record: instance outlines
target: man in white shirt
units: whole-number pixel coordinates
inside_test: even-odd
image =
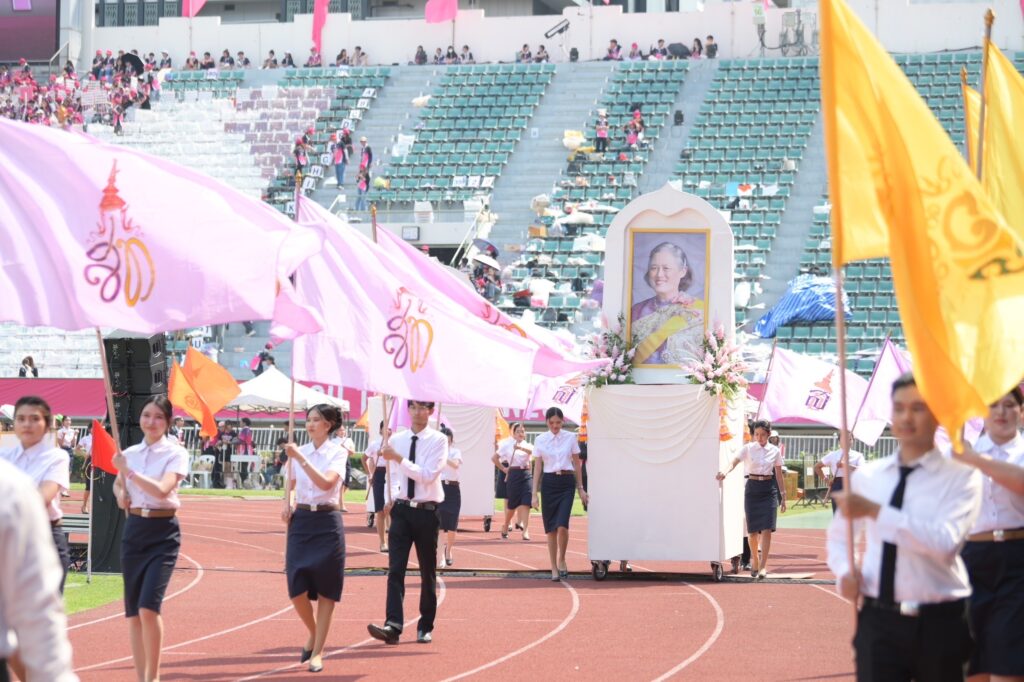
[[[982,484],[979,473],[939,452],[934,443],[937,422],[918,390],[912,375],[905,374],[892,384],[892,430],[900,445],[896,454],[864,464],[852,480],[854,493],[849,489],[835,496],[839,509],[828,530],[828,565],[837,578],[837,588],[843,597],[854,600],[860,597],[860,610],[854,642],[858,680],[912,680],[929,681],[963,680],[972,643],[966,617],[967,597],[972,593],[967,572],[959,552],[978,513]],[[865,550],[859,565],[851,566],[848,559],[848,517],[854,519],[855,538],[866,534]]]
[[[8,679],[7,660],[17,653],[18,660],[16,670],[22,679],[74,682],[79,679],[72,673],[71,650],[66,633],[67,624],[58,587],[62,578],[62,572],[50,534],[49,523],[40,501],[38,492],[30,479],[8,462],[0,459],[0,548],[0,635],[0,679]]]
[[[836,502],[832,496],[844,489],[844,482],[846,475],[843,464],[843,447],[849,447],[849,466],[851,474],[857,470],[864,462],[863,454],[852,449],[852,441],[850,432],[840,431],[840,447],[824,455],[821,460],[814,465],[815,474],[820,478],[826,478],[828,491],[834,514],[836,510]],[[824,471],[825,466],[830,470],[827,478]]]
[[[410,400],[408,406],[412,428],[392,436],[388,444],[380,449],[380,456],[388,462],[391,473],[390,503],[384,509],[390,511],[391,525],[389,532],[389,565],[385,623],[382,627],[374,624],[367,625],[370,635],[389,644],[397,644],[403,628],[404,619],[403,602],[405,590],[404,582],[410,550],[415,545],[421,578],[420,619],[417,630],[417,642],[430,644],[436,611],[436,564],[438,531],[440,525],[438,508],[444,497],[440,475],[448,461],[448,438],[427,424],[434,409],[434,402]]]

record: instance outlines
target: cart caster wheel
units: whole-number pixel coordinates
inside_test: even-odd
[[[608,573],[609,561],[594,561],[592,564],[592,574],[594,579],[598,581],[602,581],[607,577]]]
[[[490,532],[491,526],[491,517],[484,517],[483,522],[483,526],[484,532]]]
[[[711,565],[712,571],[712,577],[715,582],[720,582],[723,580],[724,574],[723,568],[721,564],[717,562],[713,562]]]
[[[733,575],[738,574],[740,566],[740,557],[733,557],[731,560],[731,571]]]

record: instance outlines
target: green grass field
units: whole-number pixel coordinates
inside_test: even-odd
[[[70,615],[78,612],[98,607],[123,598],[123,580],[121,575],[101,574],[93,574],[91,583],[86,583],[86,574],[82,573],[70,572],[67,577],[64,594],[66,614]]]

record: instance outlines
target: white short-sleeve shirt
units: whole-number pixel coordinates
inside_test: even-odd
[[[51,444],[45,439],[26,450],[20,445],[0,451],[0,458],[7,460],[33,480],[37,488],[47,481],[57,483],[61,490],[67,492],[70,488],[70,466],[67,452]],[[52,499],[47,507],[48,516],[51,522],[59,520],[64,516],[60,506],[60,494]]]
[[[775,445],[767,444],[763,447],[755,441],[743,446],[737,456],[744,464],[745,475],[772,475],[776,466],[782,466],[782,458],[781,451]]]
[[[841,448],[831,451],[821,458],[821,463],[829,468],[834,477],[844,477],[845,473],[842,466],[842,456],[843,452]],[[864,464],[864,457],[862,453],[851,449],[849,452],[849,462],[851,467],[855,470]]]
[[[324,474],[333,471],[339,473],[339,478],[330,489],[324,490],[316,486],[306,473],[306,468],[296,462],[293,468],[297,503],[311,505],[326,505],[337,504],[346,469],[347,453],[336,440],[327,440],[317,449],[311,442],[301,446],[300,450],[311,465]]]
[[[460,468],[453,467],[446,465],[441,472],[441,480],[458,482],[460,479]],[[450,447],[448,454],[448,462],[457,461],[460,467],[463,461],[463,457],[460,450],[454,447]]]
[[[980,514],[971,530],[971,534],[997,530],[1010,530],[1024,527],[1024,496],[1015,493],[997,483],[990,476],[983,476],[983,485]],[[982,436],[974,447],[977,452],[987,455],[998,461],[1006,462],[1024,468],[1024,438],[1019,433],[1014,439],[1001,446],[994,444],[988,436]]]
[[[128,462],[128,469],[157,481],[161,480],[166,473],[172,473],[184,478],[189,472],[189,460],[187,451],[172,437],[165,437],[150,445],[144,441],[127,449],[123,453]],[[131,479],[126,479],[127,492],[130,498],[130,506],[134,508],[155,509],[177,509],[181,507],[176,485],[165,498],[155,497],[146,492]]]
[[[543,459],[543,468],[545,472],[566,471],[574,470],[572,455],[579,454],[580,450],[576,434],[563,429],[556,435],[549,431],[538,436],[534,444],[534,456]]]
[[[500,446],[498,452],[500,460],[513,467],[528,467],[532,452],[522,446],[528,446],[525,440],[518,447],[514,439],[509,439]]]

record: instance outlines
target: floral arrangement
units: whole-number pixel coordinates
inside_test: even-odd
[[[732,439],[732,435],[728,427],[728,404],[734,400],[743,396],[748,384],[743,375],[748,369],[741,356],[740,348],[725,338],[724,328],[719,323],[713,331],[706,331],[700,346],[695,348],[696,359],[683,365],[683,369],[689,373],[689,381],[694,384],[702,385],[706,391],[719,398],[720,440],[725,441]]]
[[[611,360],[611,364],[593,372],[589,375],[587,384],[598,387],[610,384],[632,384],[633,360],[638,343],[636,337],[626,340],[624,316],[620,314],[615,328],[604,331],[589,340],[589,355],[593,358],[607,358]]]

